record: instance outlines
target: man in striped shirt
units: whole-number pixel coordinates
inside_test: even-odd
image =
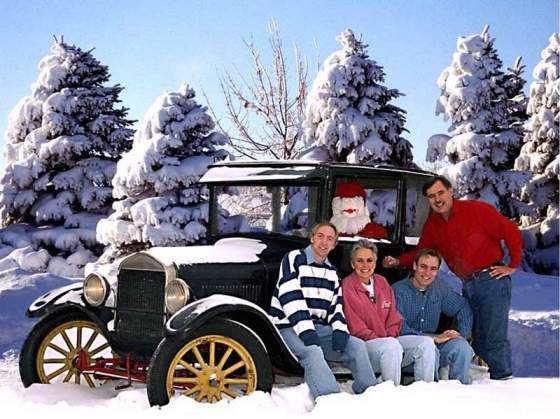
[[[364,341],[349,335],[342,307],[342,294],[338,273],[327,257],[336,245],[338,233],[334,225],[327,223],[319,223],[312,229],[310,237],[311,243],[306,249],[290,251],[283,259],[280,268],[279,279],[271,303],[271,315],[286,344],[298,359],[304,370],[304,377],[314,399],[320,396],[338,392],[339,387],[327,361],[343,362],[351,371],[354,378],[353,389],[355,393],[361,393],[376,382]]]

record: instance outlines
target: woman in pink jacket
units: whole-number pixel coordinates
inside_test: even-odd
[[[384,381],[392,380],[397,386],[401,380],[401,368],[414,364],[414,370],[415,380],[434,381],[436,365],[436,351],[433,339],[427,336],[411,335],[399,336],[400,329],[403,319],[396,307],[393,291],[383,276],[374,273],[377,259],[377,248],[374,244],[366,240],[360,240],[353,248],[351,254],[351,262],[354,272],[345,278],[342,283],[345,316],[347,321],[350,334],[366,341],[367,348],[374,372],[380,373]]]

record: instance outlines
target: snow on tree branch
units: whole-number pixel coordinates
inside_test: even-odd
[[[445,121],[450,121],[449,134],[434,135],[430,138],[427,154],[427,161],[447,160],[450,164],[439,171],[451,179],[458,197],[483,200],[493,205],[505,215],[511,218],[518,218],[526,209],[525,205],[513,197],[530,175],[526,172],[513,170],[513,163],[520,150],[523,134],[523,123],[527,118],[525,110],[526,99],[522,90],[525,83],[522,77],[524,66],[519,56],[513,66],[505,70],[494,46],[495,40],[490,36],[489,27],[485,26],[481,33],[459,38],[450,65],[442,71],[437,81],[441,94],[436,103],[436,115],[442,115]]]
[[[194,89],[184,84],[178,91],[165,93],[159,96],[148,110],[135,135],[132,149],[124,155],[117,165],[117,171],[113,180],[113,196],[118,200],[114,204],[115,213],[99,222],[97,233],[98,240],[111,246],[110,252],[116,251],[123,252],[154,246],[179,245],[197,242],[205,236],[208,217],[208,189],[197,183],[210,164],[229,157],[228,153],[220,147],[226,144],[226,137],[214,131],[215,125],[207,109],[196,102]]]
[[[16,229],[16,223],[22,223],[35,231],[27,245],[48,248],[49,252],[68,258],[51,258],[46,269],[64,274],[65,266],[69,275],[81,274],[83,265],[101,252],[101,246],[95,240],[95,223],[103,216],[110,212],[112,200],[111,191],[111,180],[115,172],[115,163],[122,153],[130,148],[132,131],[129,127],[133,121],[126,119],[128,109],[120,106],[119,96],[123,89],[120,85],[107,86],[110,76],[108,67],[100,63],[92,54],[66,42],[60,36],[53,44],[49,55],[40,60],[38,80],[31,86],[31,94],[21,99],[9,115],[5,147],[6,165],[0,177],[0,220],[5,229],[0,235],[1,242],[10,235],[4,232]]]
[[[553,33],[549,39],[549,44],[541,53],[541,60],[532,72],[534,80],[531,84],[527,112],[530,118],[526,125],[526,132],[521,152],[515,161],[515,169],[532,172],[531,178],[523,186],[520,193],[521,200],[527,205],[526,215],[520,220],[525,227],[525,242],[533,244],[530,262],[535,271],[546,273],[558,272],[559,266],[558,256],[559,228],[559,182],[560,160],[559,156],[560,88],[559,66],[560,62],[560,33]]]
[[[405,111],[391,104],[392,100],[402,95],[397,89],[389,89],[383,85],[385,74],[380,66],[367,55],[367,45],[357,38],[351,30],[347,29],[336,38],[342,44],[342,49],[333,53],[327,58],[313,83],[308,100],[305,120],[303,126],[307,149],[299,157],[303,159],[327,160],[363,164],[387,164],[405,167],[415,166],[412,160],[412,144],[401,136],[405,130]]]

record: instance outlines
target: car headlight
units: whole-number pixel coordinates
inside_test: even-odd
[[[105,301],[108,294],[108,290],[109,288],[106,280],[102,277],[93,273],[88,275],[84,281],[83,290],[83,294],[86,301],[89,304],[96,307],[101,305]]]
[[[183,280],[179,279],[172,279],[167,285],[165,291],[165,303],[167,310],[170,314],[173,314],[183,307],[188,302],[190,295],[190,290],[187,284]]]

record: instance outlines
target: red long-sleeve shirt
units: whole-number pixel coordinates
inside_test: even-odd
[[[423,248],[435,248],[440,252],[451,270],[458,276],[462,278],[502,260],[503,254],[500,242],[504,240],[509,251],[511,259],[510,267],[516,268],[521,263],[522,245],[521,233],[516,225],[498,212],[495,208],[485,202],[469,200],[454,200],[447,222],[440,214],[432,212],[425,223],[417,248],[398,257],[400,264],[411,267],[417,250]]]

